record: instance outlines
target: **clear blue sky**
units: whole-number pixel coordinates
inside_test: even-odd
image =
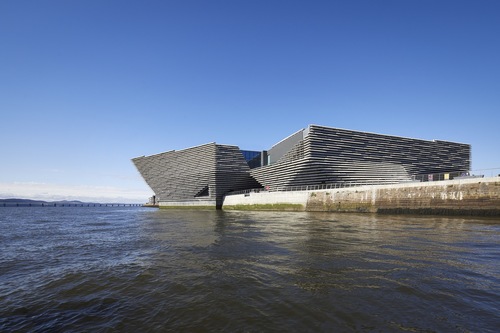
[[[152,193],[129,160],[134,157],[213,142],[239,145],[242,149],[261,150],[311,123],[321,125],[409,137],[464,142],[472,145],[472,170],[500,167],[500,0],[447,1],[432,0],[354,1],[229,0],[225,1],[117,1],[110,0],[54,1],[1,0],[0,8],[0,197],[13,196],[48,198],[91,198],[143,202]]]

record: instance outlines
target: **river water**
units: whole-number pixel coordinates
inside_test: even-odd
[[[177,211],[127,207],[0,207],[0,332],[348,332],[498,332],[500,328],[500,220],[491,218],[460,218],[291,212]]]

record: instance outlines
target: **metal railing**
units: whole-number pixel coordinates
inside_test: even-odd
[[[500,177],[500,168],[490,168],[488,169],[481,169],[470,171],[458,171],[439,173],[433,173],[416,175],[412,176],[412,180],[423,182],[441,181],[445,180],[462,179],[476,178],[491,177]]]
[[[244,194],[264,192],[277,192],[298,191],[321,190],[345,188],[374,185],[391,184],[400,183],[398,182],[387,182],[383,183],[365,182],[339,182],[335,183],[327,184],[309,185],[289,186],[272,187],[264,188],[258,188],[236,191],[232,191],[225,194],[230,195]]]
[[[270,192],[302,191],[317,190],[321,190],[347,188],[365,186],[381,185],[400,184],[416,182],[432,182],[457,179],[481,178],[485,177],[500,177],[500,168],[491,168],[489,169],[481,169],[468,172],[464,171],[459,171],[439,173],[412,175],[410,180],[394,182],[339,182],[326,184],[291,186],[270,187],[249,189],[229,192],[225,195],[249,194],[251,193]]]
[[[481,174],[485,176],[483,177],[500,177],[500,167],[495,167],[497,168],[476,169],[471,171],[472,174]]]

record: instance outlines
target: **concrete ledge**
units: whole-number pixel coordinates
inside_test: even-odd
[[[286,192],[260,192],[226,196],[223,205],[223,209],[270,210],[274,208],[279,209],[288,205],[303,206],[305,211],[333,212],[358,212],[381,213],[452,215],[500,216],[500,177],[490,177],[430,182],[422,182],[404,183],[389,185],[378,185],[322,190]]]
[[[170,205],[172,206],[160,206],[157,208],[168,210],[168,209],[175,210],[214,210],[217,208],[214,206],[203,206],[199,205],[195,206],[190,206],[186,205],[182,206],[176,206]]]
[[[192,201],[160,201],[157,206],[162,209],[216,209],[216,200],[194,200]]]
[[[243,194],[234,195],[230,195],[225,197],[223,203],[224,210],[226,206],[245,205],[262,205],[285,204],[297,204],[305,206],[308,196],[309,191],[301,191],[279,192],[271,192],[262,191],[258,192],[254,192]]]
[[[394,209],[378,209],[376,213],[385,214],[405,214],[428,215],[432,215],[455,216],[500,216],[500,209],[456,209],[434,208],[422,208],[418,209],[400,208],[396,208]]]
[[[305,211],[305,206],[301,204],[281,203],[276,203],[272,204],[252,204],[230,205],[224,205],[223,208],[225,210],[249,210],[262,211],[266,210],[271,211]]]

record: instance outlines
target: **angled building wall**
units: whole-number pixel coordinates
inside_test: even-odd
[[[260,152],[240,150],[237,146],[212,143],[177,151],[171,151],[155,155],[138,157],[132,160],[136,167],[155,194],[158,204],[163,205],[199,204],[220,207],[224,196],[227,192],[263,187],[277,189],[281,187],[341,183],[345,182],[363,184],[385,184],[409,181],[417,175],[442,173],[465,172],[470,171],[470,145],[443,141],[431,141],[347,130],[315,125],[311,125],[282,140],[267,151]]]
[[[312,185],[329,183],[346,182],[379,184],[394,183],[411,180],[413,175],[458,171],[468,171],[470,167],[470,145],[441,141],[430,141],[346,130],[314,125],[310,125],[304,132],[304,138],[300,140],[287,152],[283,154],[275,163],[251,170],[252,176],[265,186],[276,188],[287,186]]]
[[[223,196],[227,191],[261,187],[249,174],[250,168],[238,147],[211,143],[178,151],[171,151],[149,156],[144,156],[132,159],[136,167],[155,194],[157,202],[161,205],[178,205],[186,203],[221,207]]]

